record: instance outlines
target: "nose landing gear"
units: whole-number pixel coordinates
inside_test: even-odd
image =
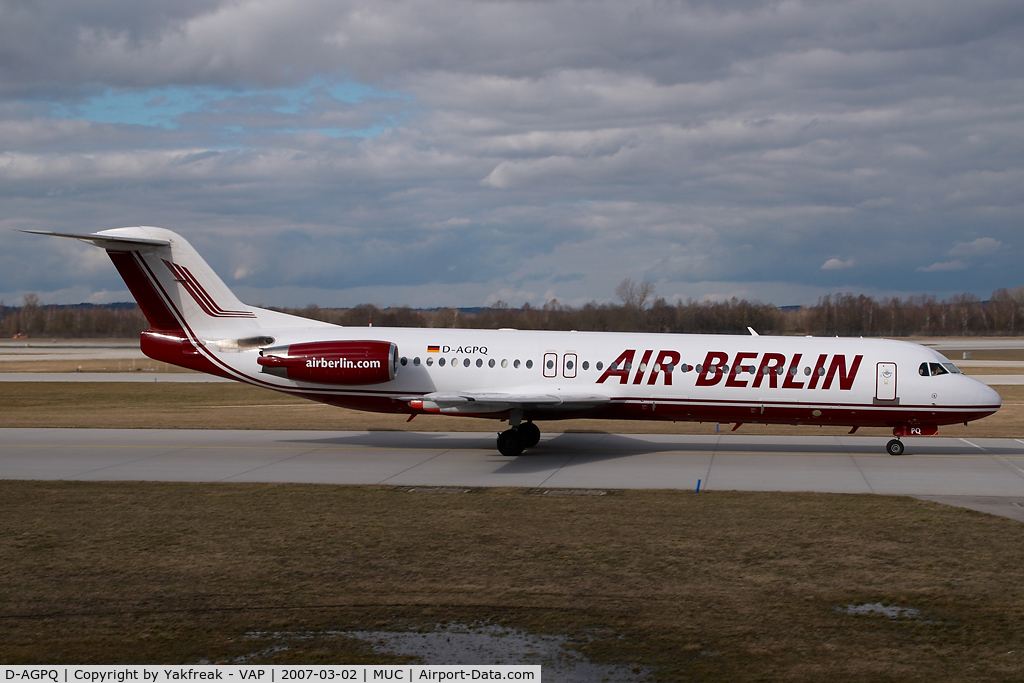
[[[886,450],[889,455],[898,456],[902,455],[904,452],[904,446],[899,439],[892,439],[887,443]]]
[[[497,448],[501,455],[508,457],[514,457],[520,455],[524,449],[536,446],[540,439],[541,434],[539,429],[533,422],[525,422],[498,434],[497,439]]]

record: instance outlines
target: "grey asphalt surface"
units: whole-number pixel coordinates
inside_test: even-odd
[[[1024,439],[906,438],[907,454],[896,458],[884,454],[884,437],[806,437],[579,434],[546,435],[537,447],[516,458],[504,458],[496,453],[494,433],[345,432],[305,431],[36,429],[0,429],[0,479],[189,481],[194,482],[292,482],[363,485],[612,489],[666,489],[695,490],[699,479],[703,490],[802,491],[907,495],[963,506],[1024,521]]]

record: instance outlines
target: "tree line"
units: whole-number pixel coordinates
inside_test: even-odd
[[[481,329],[507,327],[516,329],[746,334],[748,326],[761,334],[833,336],[1017,336],[1024,332],[1024,287],[997,290],[987,301],[967,293],[939,301],[933,296],[875,299],[866,295],[836,294],[821,297],[815,305],[782,307],[744,300],[670,302],[656,296],[650,283],[636,284],[626,280],[618,291],[621,303],[589,303],[579,307],[565,305],[553,299],[541,306],[510,307],[501,301],[490,307],[422,309],[403,307],[379,308],[370,304],[347,308],[274,308],[282,312],[346,326],[457,328]],[[30,293],[21,307],[0,305],[0,334],[9,339],[17,334],[32,337],[135,337],[149,326],[136,304],[43,305]]]

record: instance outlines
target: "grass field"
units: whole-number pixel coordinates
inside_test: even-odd
[[[66,360],[17,360],[3,359],[0,363],[0,372],[7,373],[37,372],[50,373],[76,372],[80,368],[82,372],[96,373],[136,372],[181,373],[194,373],[195,371],[169,364],[148,359],[127,359],[88,359]]]
[[[430,630],[447,623],[497,623],[543,634],[563,634],[592,661],[644,667],[658,680],[1010,681],[1024,679],[1024,527],[1019,522],[911,499],[858,495],[612,491],[603,496],[556,497],[526,490],[478,490],[463,494],[417,493],[400,489],[295,485],[0,482],[3,512],[0,523],[0,662],[215,662],[340,663],[387,663],[360,642],[331,632],[355,630]],[[847,607],[877,603],[910,611],[895,617],[846,613]]]
[[[497,421],[423,414],[409,423],[404,415],[366,413],[327,406],[244,384],[100,383],[30,383],[0,382],[0,427],[63,427],[260,429],[463,431],[498,431],[503,423]],[[940,427],[941,436],[1024,438],[1024,386],[997,386],[1005,405],[996,415],[973,423]],[[545,433],[574,432],[714,434],[715,423],[568,420],[537,423]],[[743,424],[739,434],[839,435],[848,433],[848,427],[826,427]],[[892,432],[883,428],[863,428],[856,434],[883,436]],[[724,423],[719,430],[728,432],[733,425]]]

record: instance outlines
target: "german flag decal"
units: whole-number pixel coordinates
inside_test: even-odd
[[[435,345],[428,345],[427,350],[428,353],[439,353],[440,349],[440,347]]]

